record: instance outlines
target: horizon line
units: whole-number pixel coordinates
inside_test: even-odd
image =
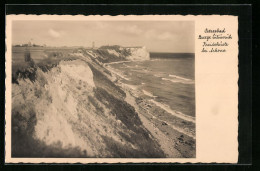
[[[70,46],[64,45],[56,46],[52,46],[46,45],[45,48],[57,48],[68,47],[66,48],[75,47],[91,48],[92,48],[91,46],[77,45]],[[147,49],[148,52],[151,53],[196,53],[194,52],[177,52],[161,51],[151,51]],[[102,45],[102,46],[96,47],[94,48],[99,48],[103,46],[116,46],[120,46],[124,48],[129,48],[134,47],[132,48],[141,47],[139,48],[143,47],[147,47],[145,46],[129,46],[113,45]],[[12,46],[14,46],[24,44],[29,44],[27,43],[22,43],[20,44],[12,44]],[[34,44],[36,45],[40,45],[41,47],[45,47],[41,44]],[[27,47],[25,46],[17,46],[20,47]],[[34,46],[30,46],[28,47],[32,47]]]

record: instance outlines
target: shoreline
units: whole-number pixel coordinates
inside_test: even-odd
[[[108,65],[115,64],[128,63],[133,62],[146,61],[144,60],[133,60],[129,61],[131,60],[125,60],[127,61],[123,61],[111,62],[105,63],[103,64],[106,68]]]
[[[25,105],[29,105],[28,100],[41,99],[34,103],[39,104],[44,101],[45,105],[53,106],[55,110],[68,116],[76,111],[65,110],[58,106],[67,105],[67,103],[78,104],[77,99],[81,98],[82,103],[76,108],[83,112],[78,113],[77,118],[71,117],[65,119],[67,128],[73,127],[73,131],[69,129],[63,133],[65,137],[68,133],[77,137],[85,135],[81,129],[83,128],[93,134],[98,136],[91,138],[86,135],[86,139],[78,138],[78,142],[76,141],[72,143],[76,147],[83,145],[74,144],[82,141],[92,148],[87,149],[89,155],[99,155],[94,147],[100,147],[107,146],[111,150],[106,155],[120,155],[125,156],[129,153],[136,156],[143,155],[147,155],[170,158],[195,158],[196,149],[194,123],[180,118],[152,102],[156,98],[147,92],[144,92],[136,86],[130,85],[123,82],[124,74],[119,70],[115,69],[109,65],[104,65],[97,63],[88,55],[76,53],[71,60],[63,60],[74,64],[69,67],[65,64],[62,68],[67,67],[64,71],[71,71],[58,75],[52,73],[59,72],[58,68],[50,71],[51,67],[55,67],[58,65],[53,65],[40,75],[37,82],[44,83],[44,85],[36,86],[33,82],[28,86],[22,86],[26,92],[31,87],[37,86],[34,92],[30,92],[31,96],[25,101]],[[47,118],[49,112],[42,108],[33,109],[37,122],[34,124],[41,123],[37,120],[48,123],[52,123]],[[46,89],[45,84],[52,85],[53,81],[63,86],[62,91],[56,92],[51,89]],[[46,124],[49,126],[42,125],[38,125],[41,129],[37,130],[51,130],[52,134],[59,135],[54,126]],[[118,142],[111,139],[106,139],[106,134],[107,130],[116,135],[116,137],[121,137]],[[100,124],[94,129],[84,123],[91,119]],[[110,110],[106,112],[112,111],[118,119],[117,120],[108,113],[105,112],[105,117],[101,109],[105,109],[109,106]],[[40,139],[45,143],[45,136],[52,142],[57,141],[48,135],[43,133]],[[142,149],[141,150],[135,149],[135,146],[130,147],[120,143],[125,141]],[[46,119],[37,116],[35,115],[39,112],[46,112]],[[85,121],[80,124],[81,130],[76,123],[78,118]],[[92,86],[98,88],[93,92],[85,87]],[[51,154],[55,152],[55,148],[63,148],[61,147],[56,147],[45,153]],[[89,79],[82,79],[86,76],[86,72],[93,76]],[[54,76],[62,77],[64,81],[60,81]],[[88,99],[81,95],[85,93],[89,95]],[[54,118],[56,123],[62,118]],[[65,138],[67,144],[70,144],[70,140]],[[33,140],[27,144],[33,143],[38,144]],[[79,60],[75,64],[74,57]],[[74,95],[68,96],[72,90]],[[116,122],[114,126],[107,124]],[[69,155],[80,155],[78,154],[70,153]],[[85,71],[81,65],[86,66]],[[92,116],[91,112],[98,114]],[[61,138],[64,142],[64,137],[59,137],[57,139]],[[27,142],[23,139],[20,143]],[[35,79],[37,74],[33,72]],[[41,92],[47,92],[51,91],[51,94]],[[66,98],[63,92],[67,92]],[[17,104],[17,110],[21,107]],[[103,118],[108,122],[102,122]],[[100,141],[102,134],[104,139]],[[41,78],[46,78],[49,82]],[[122,125],[127,125],[127,129]],[[120,152],[125,150],[125,154]],[[93,81],[90,85],[89,80]],[[97,110],[102,112],[96,113]],[[31,129],[35,129],[32,125]],[[134,130],[135,134],[131,134]],[[92,146],[94,141],[95,146]]]
[[[168,111],[155,104],[151,102],[153,99],[152,97],[148,98],[143,98],[148,95],[138,90],[134,89],[126,84],[119,81],[115,82],[115,84],[121,87],[126,94],[125,101],[129,104],[134,107],[144,127],[148,130],[155,141],[159,144],[166,155],[167,158],[194,158],[196,155],[196,142],[195,131],[190,133],[189,132],[190,130],[185,132],[180,129],[176,126],[160,118],[161,115],[155,116],[154,112],[160,110],[164,113],[169,113]],[[103,66],[117,77],[117,80],[124,79],[119,73],[115,72],[113,68],[108,65]],[[184,117],[177,118],[175,122],[181,122],[180,119],[188,119],[184,122],[190,122],[195,125],[195,119],[188,116]],[[137,102],[139,98],[142,98],[141,102]],[[182,123],[178,125],[186,125]],[[189,129],[189,127],[184,129],[184,130]]]

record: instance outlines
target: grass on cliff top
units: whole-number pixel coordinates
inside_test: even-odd
[[[36,77],[36,71],[37,69],[41,69],[44,72],[46,72],[50,70],[58,65],[60,61],[64,60],[66,61],[75,60],[79,58],[72,56],[61,56],[63,55],[59,54],[60,57],[56,58],[57,57],[53,57],[54,52],[49,54],[51,55],[46,58],[45,58],[40,61],[41,62],[35,63],[32,58],[31,61],[27,62],[24,62],[16,64],[12,64],[12,83],[14,83],[18,84],[18,82],[17,80],[19,75],[22,79],[28,78],[32,81],[34,81]]]
[[[113,156],[118,157],[166,157],[156,141],[151,139],[147,130],[144,128],[140,119],[134,108],[123,100],[126,96],[125,92],[111,81],[99,70],[89,63],[89,65],[93,73],[96,88],[94,90],[95,98],[107,106],[107,108],[111,110],[111,115],[113,115],[125,125],[128,129],[120,131],[120,136],[137,147],[137,149],[120,144],[107,136],[103,136],[103,139],[106,144],[108,150],[113,153]],[[33,138],[34,128],[37,122],[35,109],[33,104],[26,103],[25,105],[16,108],[12,108],[12,157],[83,157],[87,157],[87,151],[82,151],[76,147],[70,147],[63,149],[60,142],[50,145],[46,145],[43,141],[37,140]],[[43,61],[42,65],[37,64],[39,68],[47,71],[58,64],[59,60],[51,60]],[[31,71],[21,72],[20,75],[23,74],[28,77],[28,72],[31,74],[30,78],[37,79],[35,73]],[[102,110],[96,101],[90,98],[87,99],[96,107],[96,110]],[[66,60],[73,60],[71,57]],[[125,132],[131,132],[130,135]]]
[[[92,51],[98,55],[98,60],[101,62],[106,63],[110,62],[125,61],[128,56],[131,55],[131,51],[128,49],[124,48],[120,48],[120,46],[103,46],[96,50],[94,50]],[[117,56],[108,52],[108,50],[114,50],[120,55],[118,56]]]

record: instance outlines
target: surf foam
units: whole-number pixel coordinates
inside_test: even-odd
[[[150,97],[158,97],[156,96],[155,96],[151,93],[145,90],[142,90],[144,94]]]
[[[190,84],[194,84],[194,81],[190,80],[190,81],[178,79],[172,79],[166,78],[162,78],[162,80],[169,81],[173,82],[174,83]]]
[[[186,78],[175,75],[169,74],[169,76],[175,78],[187,81],[193,81],[190,79]]]
[[[195,123],[195,119],[194,117],[183,114],[180,112],[172,111],[174,110],[170,109],[170,107],[164,104],[158,102],[152,99],[150,101],[156,105],[157,106],[166,111],[174,116],[175,116],[184,120],[187,121]]]

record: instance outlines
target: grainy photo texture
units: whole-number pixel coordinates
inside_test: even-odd
[[[195,28],[194,21],[119,21],[34,20],[18,20],[12,22],[12,85],[11,130],[11,158],[18,158],[170,158],[196,158],[196,148],[195,79]]]

